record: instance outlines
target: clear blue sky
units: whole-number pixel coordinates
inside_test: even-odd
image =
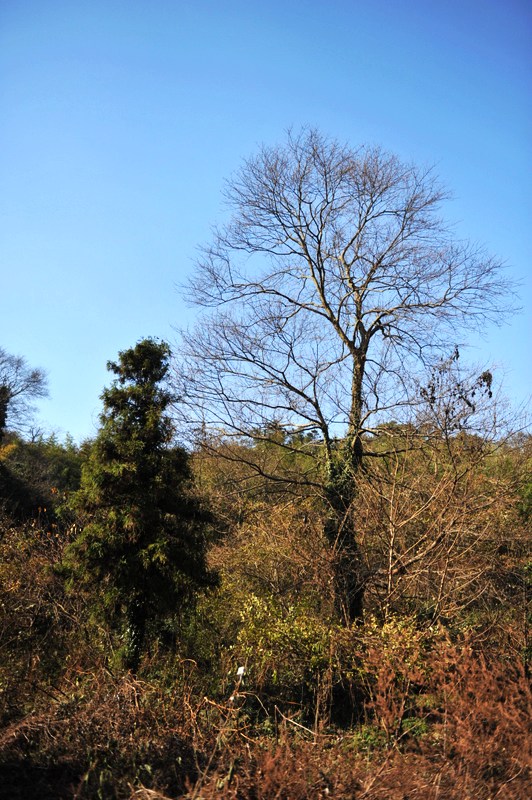
[[[39,421],[45,428],[80,439],[95,433],[102,389],[110,380],[104,364],[145,335],[175,340],[173,327],[193,318],[174,286],[189,274],[197,246],[208,239],[211,225],[222,219],[222,182],[261,144],[282,141],[287,128],[308,124],[351,144],[376,143],[410,161],[433,165],[456,199],[445,208],[446,218],[457,221],[457,232],[483,244],[508,263],[511,275],[522,280],[522,314],[505,327],[487,332],[472,354],[477,361],[499,365],[508,396],[517,404],[530,395],[532,334],[531,197],[532,5],[526,0],[302,0],[124,0],[0,0],[0,346],[49,372],[50,399],[39,402]]]

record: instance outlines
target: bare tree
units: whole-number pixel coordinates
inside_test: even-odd
[[[350,509],[356,490],[355,477],[372,451],[371,442],[385,419],[405,420],[415,405],[425,402],[418,378],[460,343],[460,332],[499,322],[509,307],[509,285],[498,261],[479,248],[456,240],[438,214],[446,195],[429,170],[420,170],[375,147],[353,149],[325,138],[312,129],[298,135],[289,135],[285,146],[261,149],[227,185],[226,198],[234,214],[227,225],[215,231],[213,243],[204,249],[189,288],[192,301],[208,309],[195,329],[183,334],[184,362],[177,371],[190,419],[204,429],[224,432],[226,455],[231,454],[230,437],[238,437],[233,456],[241,459],[246,436],[256,443],[267,439],[290,451],[304,452],[317,466],[303,474],[269,469],[250,458],[250,465],[268,479],[300,482],[321,493],[329,509],[326,534],[337,555],[336,591],[339,605],[348,621],[361,614],[364,581]]]
[[[45,373],[40,369],[30,368],[23,357],[10,355],[4,349],[0,347],[0,441],[9,421],[11,427],[16,428],[28,422],[34,409],[31,402],[35,399],[47,396],[47,385]]]

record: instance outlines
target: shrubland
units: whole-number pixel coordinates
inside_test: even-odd
[[[527,737],[530,710],[527,599],[529,572],[527,549],[530,533],[530,439],[523,435],[495,446],[457,436],[451,447],[432,441],[430,451],[401,447],[362,476],[353,510],[365,555],[365,608],[363,620],[348,624],[336,613],[333,555],[324,532],[324,513],[314,496],[297,496],[257,482],[253,469],[218,458],[212,447],[191,456],[198,502],[210,509],[208,567],[218,583],[199,590],[194,600],[151,621],[135,672],[124,656],[124,628],[102,611],[102,581],[75,580],[65,567],[82,524],[75,498],[80,472],[63,464],[85,465],[94,445],[38,444],[47,470],[26,472],[21,467],[37,445],[20,440],[3,454],[2,466],[26,485],[28,498],[39,489],[50,504],[29,510],[5,503],[1,535],[0,768],[4,796],[16,798],[381,798],[525,798],[529,788]],[[267,457],[247,444],[247,459]]]

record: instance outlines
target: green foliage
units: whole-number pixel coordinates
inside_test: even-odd
[[[246,664],[252,680],[261,688],[268,685],[281,694],[297,695],[312,690],[319,675],[328,665],[330,630],[327,625],[302,605],[296,605],[283,609],[270,600],[250,595],[241,610],[241,627],[234,650],[237,659]]]
[[[68,436],[63,443],[56,436],[40,437],[31,441],[26,441],[16,434],[9,434],[0,448],[0,506],[8,516],[20,521],[37,518],[43,523],[57,522],[61,506],[71,492],[79,488],[83,456],[82,452]]]
[[[240,614],[241,626],[231,651],[234,661],[246,666],[246,685],[264,698],[274,699],[278,703],[297,704],[307,719],[360,718],[362,706],[368,723],[379,740],[393,741],[404,734],[406,720],[415,712],[417,691],[429,680],[428,663],[435,648],[446,641],[445,633],[437,629],[420,630],[413,618],[390,618],[384,624],[371,616],[362,624],[347,626],[329,623],[302,603],[284,608],[273,600],[250,594],[242,604]]]
[[[355,752],[370,753],[375,750],[384,749],[387,745],[387,740],[385,732],[380,727],[373,724],[361,724],[355,731],[351,737],[345,742],[344,747],[347,750],[354,750]]]
[[[98,585],[106,611],[123,626],[125,662],[135,669],[138,664],[148,626],[190,602],[198,588],[210,585],[214,581],[206,566],[206,527],[210,519],[192,490],[187,452],[174,444],[174,428],[166,412],[173,398],[165,387],[170,351],[166,344],[147,339],[121,354],[118,363],[109,362],[108,367],[117,377],[103,393],[104,410],[101,416],[101,428],[82,472],[81,488],[72,501],[72,507],[79,515],[81,530],[66,553],[65,564],[70,573],[70,587]]]

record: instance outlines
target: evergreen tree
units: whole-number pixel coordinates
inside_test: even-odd
[[[108,362],[108,369],[117,376],[102,395],[104,409],[101,415],[101,428],[82,472],[81,487],[74,500],[74,506],[81,515],[81,533],[67,550],[66,563],[76,578],[87,584],[100,583],[104,605],[123,628],[126,645],[125,665],[133,670],[137,668],[150,623],[178,610],[192,599],[197,590],[213,583],[214,577],[206,567],[206,531],[208,516],[191,489],[189,461],[186,451],[174,444],[174,427],[166,412],[173,398],[165,386],[171,351],[166,343],[145,339],[132,348],[120,353],[118,363]]]

